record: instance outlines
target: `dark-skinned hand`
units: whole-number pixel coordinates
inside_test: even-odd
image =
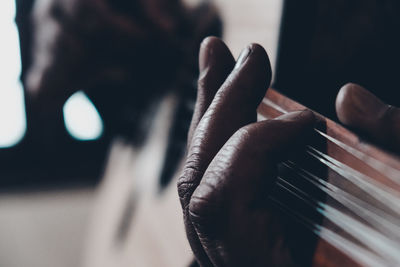
[[[65,1],[45,0],[36,0],[32,14],[33,41],[32,54],[32,63],[29,69],[26,81],[26,88],[33,94],[51,95],[53,101],[58,100],[63,101],[76,90],[90,90],[93,86],[107,82],[120,83],[129,82],[131,86],[129,90],[144,90],[148,91],[159,90],[166,90],[170,83],[177,80],[177,74],[184,64],[192,64],[190,55],[195,54],[202,39],[213,31],[214,23],[219,23],[216,9],[211,5],[202,5],[195,9],[189,9],[179,0],[139,0],[129,1],[117,0],[113,1],[105,0],[69,0]],[[108,88],[109,91],[115,92],[115,88]],[[219,34],[219,27],[214,34]]]
[[[275,178],[277,163],[285,158],[291,150],[299,147],[299,142],[313,123],[313,116],[310,112],[293,113],[274,120],[255,123],[256,108],[270,82],[270,71],[268,59],[263,49],[256,45],[249,46],[242,54],[236,64],[228,48],[217,38],[209,38],[203,42],[200,54],[200,62],[201,76],[199,80],[198,100],[190,132],[187,159],[178,186],[188,238],[198,262],[202,266],[279,266],[296,265],[283,228],[279,223],[279,219],[267,205],[265,197],[270,189]],[[393,151],[400,151],[400,110],[383,102],[360,86],[353,84],[348,84],[341,89],[337,97],[336,106],[340,121],[354,130],[365,135],[375,142]]]
[[[256,122],[256,109],[264,96],[271,80],[271,69],[267,54],[261,46],[254,44],[248,46],[236,62],[225,44],[219,39],[211,37],[203,42],[200,53],[200,77],[198,85],[198,98],[190,131],[187,158],[177,186],[182,206],[187,236],[198,263],[202,266],[283,266],[294,265],[293,254],[288,242],[287,235],[279,217],[271,210],[267,197],[275,181],[278,163],[286,159],[289,154],[301,148],[306,136],[314,124],[314,115],[309,111],[301,111],[288,114],[273,120]]]
[[[101,115],[107,136],[121,135],[140,144],[146,136],[154,109],[166,94],[174,93],[180,101],[192,102],[193,80],[198,76],[197,52],[201,42],[208,35],[220,35],[222,30],[221,22],[216,8],[209,2],[189,7],[181,0],[48,0],[37,0],[34,4],[29,25],[32,41],[23,44],[30,53],[25,64],[28,68],[24,76],[29,127],[28,134],[42,141],[42,132],[58,133],[56,139],[65,134],[62,107],[69,96],[79,90],[84,91],[92,101]]]

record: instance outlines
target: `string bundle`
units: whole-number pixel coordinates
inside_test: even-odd
[[[337,257],[347,257],[357,264],[363,266],[399,266],[400,259],[400,158],[371,145],[361,142],[357,136],[330,120],[322,117],[322,122],[314,129],[312,143],[308,145],[305,152],[299,157],[282,163],[276,184],[270,198],[280,209],[307,228],[319,238],[341,253]],[[285,97],[271,88],[258,110],[259,120],[270,119],[292,111],[304,109],[301,105]],[[325,254],[326,250],[317,248],[316,253]]]

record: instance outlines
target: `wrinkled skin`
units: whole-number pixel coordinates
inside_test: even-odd
[[[265,199],[273,183],[277,169],[277,163],[286,158],[293,149],[300,147],[314,123],[314,115],[308,111],[292,113],[273,120],[256,123],[256,109],[264,96],[271,80],[271,71],[268,56],[262,47],[254,44],[245,49],[235,66],[235,61],[227,47],[219,39],[209,38],[203,42],[200,54],[200,62],[201,76],[199,82],[199,94],[191,129],[186,163],[178,184],[179,194],[183,209],[187,235],[197,259],[202,266],[263,266],[270,264],[286,266],[293,264],[292,252],[286,240],[286,233],[279,218],[273,214]]]
[[[267,55],[263,48],[254,44],[245,49],[236,63],[229,50],[221,40],[211,37],[203,42],[200,53],[200,67],[201,73],[198,86],[198,98],[189,136],[187,159],[178,183],[178,191],[182,206],[187,236],[198,264],[204,266],[290,266],[303,265],[294,257],[296,248],[289,245],[294,237],[289,235],[283,226],[282,219],[268,204],[267,196],[271,189],[276,178],[277,164],[300,149],[315,121],[313,114],[309,111],[301,111],[287,114],[274,120],[256,122],[256,110],[270,83],[271,71]],[[400,109],[387,106],[360,86],[349,84],[342,88],[338,96],[336,104],[338,116],[342,122],[350,127],[366,134],[377,142],[388,146],[393,150],[398,150],[400,146]]]

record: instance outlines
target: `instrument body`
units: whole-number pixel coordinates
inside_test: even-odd
[[[314,266],[373,266],[379,265],[386,266],[398,261],[395,255],[384,249],[385,246],[379,247],[377,243],[382,242],[391,247],[397,247],[399,240],[395,237],[399,233],[396,223],[399,216],[397,205],[400,194],[400,161],[399,157],[363,141],[355,134],[331,120],[320,115],[316,114],[320,121],[315,130],[316,135],[312,137],[317,145],[310,145],[307,152],[310,159],[303,158],[291,163],[292,173],[297,178],[283,177],[282,181],[298,189],[297,194],[305,194],[301,199],[311,203],[311,209],[316,210],[320,217],[316,219],[307,215],[301,219],[318,237],[316,241],[312,262]],[[258,110],[259,120],[274,118],[288,112],[307,109],[306,107],[286,97],[273,89],[269,89]],[[311,183],[322,190],[322,194],[307,186],[299,185],[300,176],[305,177],[304,183]],[[302,201],[301,200],[286,203],[289,207]],[[302,168],[306,169],[303,173]]]

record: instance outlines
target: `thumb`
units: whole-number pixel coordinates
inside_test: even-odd
[[[340,90],[336,100],[336,110],[339,120],[346,125],[353,128],[357,131],[364,134],[379,144],[384,146],[395,152],[400,152],[400,109],[396,107],[388,105],[383,102],[367,90],[360,86],[355,84],[347,84]]]

